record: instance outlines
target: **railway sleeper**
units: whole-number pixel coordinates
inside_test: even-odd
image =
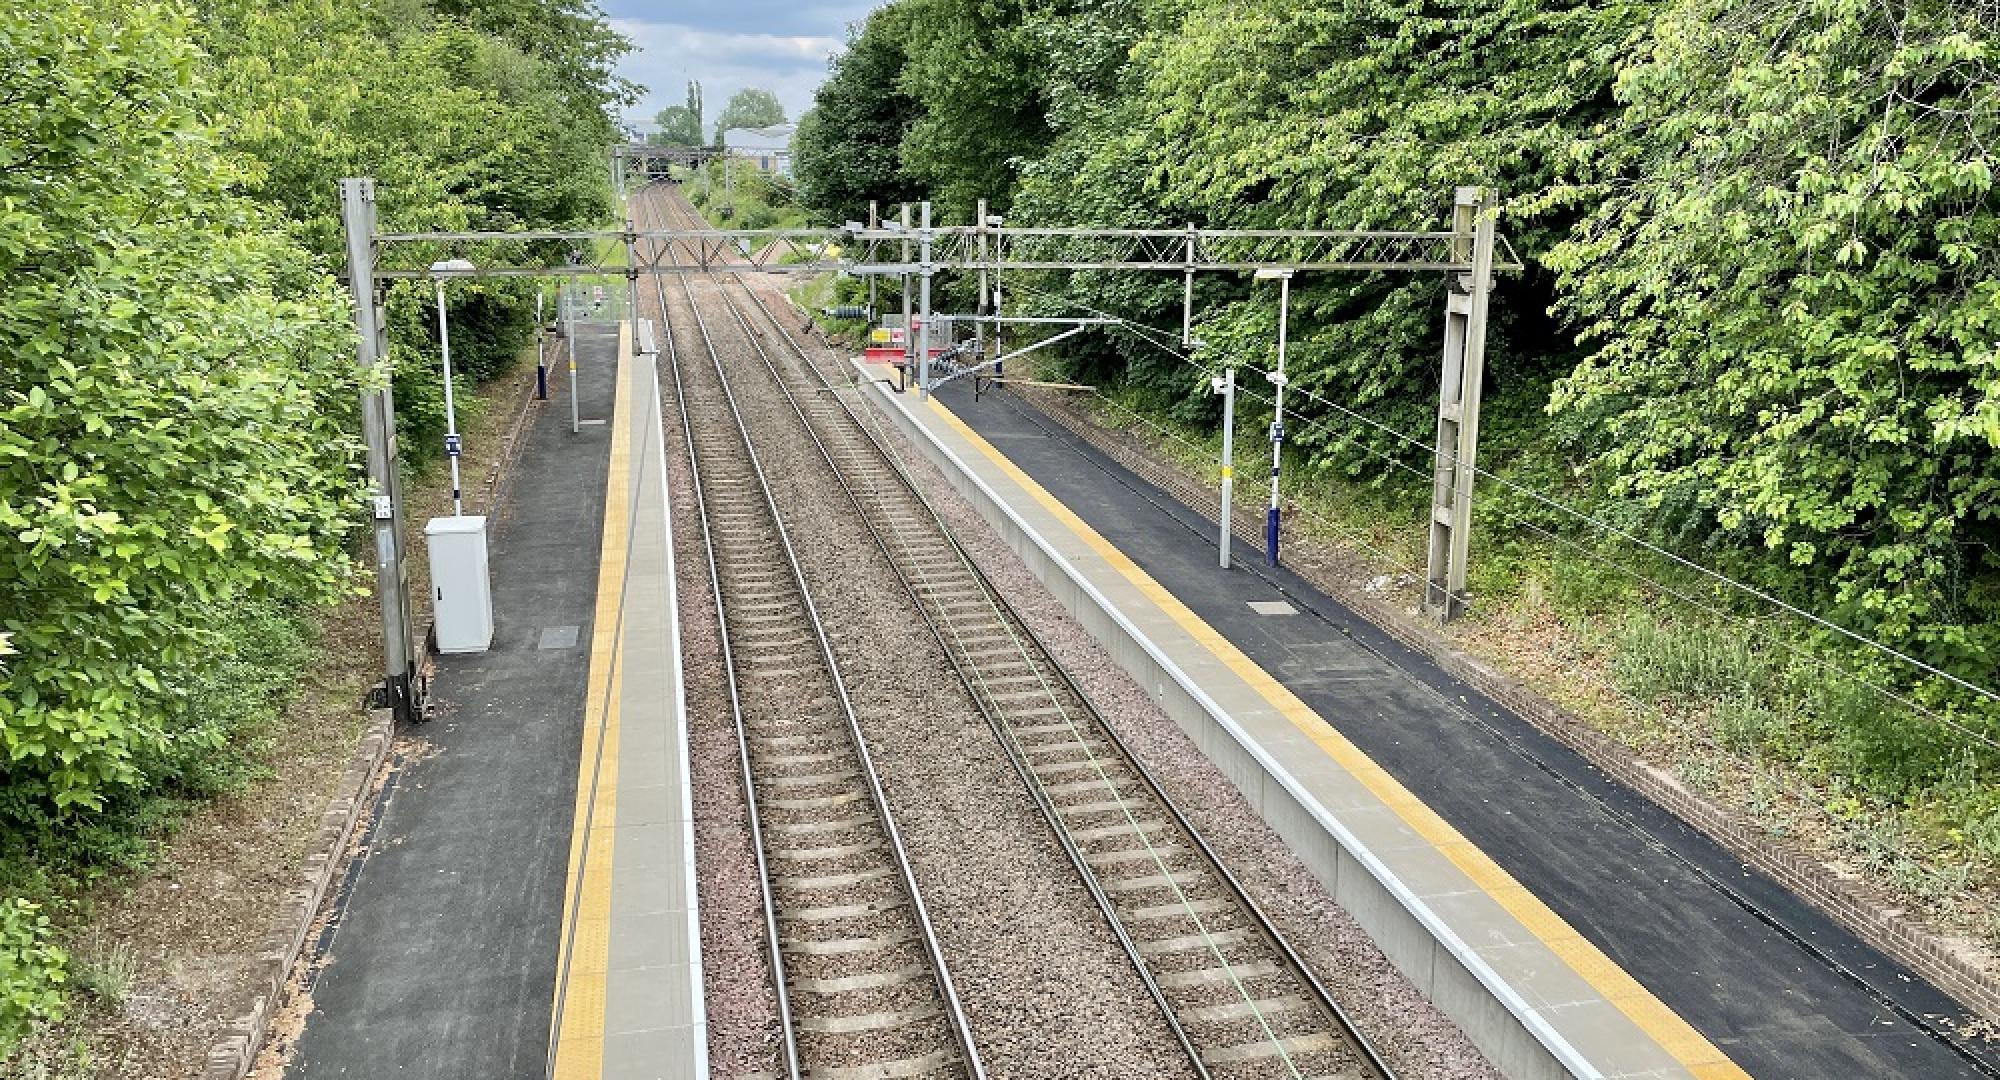
[[[1260,1062],[1283,1055],[1294,1058],[1308,1054],[1329,1052],[1337,1049],[1339,1044],[1333,1037],[1322,1032],[1313,1032],[1274,1040],[1268,1039],[1202,1052],[1203,1063],[1211,1066]]]
[[[818,924],[876,916],[907,905],[908,901],[899,895],[858,903],[791,907],[779,903],[778,920],[785,925]]]
[[[860,774],[853,770],[843,770],[838,772],[811,774],[796,776],[790,775],[765,777],[758,780],[759,786],[781,789],[791,789],[833,786],[847,787],[860,778]]]
[[[1273,963],[1262,961],[1253,961],[1228,968],[1206,968],[1155,975],[1155,981],[1165,989],[1185,989],[1266,977],[1282,973],[1282,969]]]
[[[1136,848],[1086,854],[1084,859],[1093,869],[1135,862],[1149,862],[1185,854],[1187,850],[1177,845],[1163,845],[1152,849]]]
[[[783,949],[807,955],[820,956],[850,955],[871,952],[879,952],[913,942],[918,938],[914,932],[905,929],[873,936],[820,939],[780,936],[780,945]]]
[[[1094,776],[1089,778],[1062,782],[1053,784],[1043,784],[1042,789],[1044,793],[1052,797],[1089,791],[1103,791],[1109,789],[1116,795],[1118,783],[1132,783],[1131,776]],[[1061,771],[1074,771],[1072,768]],[[1063,808],[1058,804],[1058,811]]]
[[[887,971],[877,971],[837,977],[806,977],[796,976],[788,979],[788,986],[795,991],[820,995],[839,995],[859,991],[912,984],[927,979],[928,969],[921,966],[909,966]]]
[[[894,871],[884,865],[844,873],[809,876],[783,875],[775,877],[775,883],[786,889],[810,892],[828,889],[848,889],[871,882],[889,878]]]
[[[835,1017],[802,1017],[795,1020],[802,1031],[819,1034],[849,1034],[886,1030],[907,1026],[942,1015],[942,1008],[934,1003],[909,1009],[889,1010]]]
[[[1106,893],[1123,894],[1158,889],[1199,884],[1207,880],[1205,875],[1190,871],[1175,871],[1167,874],[1122,878],[1107,878],[1101,881],[1101,886]]]
[[[1241,945],[1253,940],[1252,932],[1245,927],[1226,930],[1138,941],[1137,946],[1140,952],[1147,956],[1162,956],[1175,953],[1197,952]]]
[[[766,834],[792,836],[809,836],[858,830],[872,824],[874,819],[861,815],[849,817],[800,822],[766,823],[762,828]]]
[[[963,1071],[952,1067],[959,1063],[960,1057],[952,1050],[941,1050],[928,1055],[857,1066],[823,1066],[805,1069],[805,1075],[812,1080],[903,1080],[907,1078],[940,1074],[961,1075]]]

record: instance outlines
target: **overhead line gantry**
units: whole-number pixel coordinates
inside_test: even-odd
[[[1521,259],[1496,228],[1498,194],[1480,187],[1457,188],[1451,228],[1437,231],[1162,228],[1017,227],[981,213],[972,225],[932,225],[927,202],[916,224],[877,222],[804,229],[638,229],[629,220],[623,230],[483,232],[378,232],[375,226],[373,181],[342,180],[349,285],[355,300],[359,363],[371,368],[386,351],[380,288],[387,281],[455,277],[624,277],[634,312],[640,275],[764,273],[887,275],[922,281],[917,386],[926,396],[936,384],[929,369],[930,283],[942,270],[979,274],[981,316],[999,313],[999,276],[1005,272],[1133,271],[1182,273],[1184,280],[1183,345],[1192,347],[1193,282],[1202,273],[1394,272],[1443,274],[1448,283],[1425,608],[1443,620],[1463,612],[1486,329],[1495,272],[1521,270]],[[380,388],[365,402],[378,539],[378,570],[388,582],[402,581],[394,486],[393,406]],[[391,637],[387,696],[402,709],[416,698],[410,681],[418,669],[406,603],[384,592],[384,624]],[[629,162],[700,163],[726,152],[702,147],[615,146],[611,161],[621,186]],[[1283,427],[1273,422],[1274,471]],[[475,270],[438,270],[459,259]]]

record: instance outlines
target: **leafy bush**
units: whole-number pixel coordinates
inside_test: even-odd
[[[52,928],[49,918],[34,904],[18,898],[0,901],[0,1053],[20,1039],[36,1021],[61,1019],[63,1008],[63,985],[66,979],[67,955],[51,941]]]
[[[304,269],[311,260],[284,238],[284,227],[228,191],[240,174],[215,148],[196,111],[201,99],[186,22],[170,8],[138,4],[114,18],[82,0],[57,0],[0,13],[0,33],[29,60],[0,67],[0,95],[18,103],[0,119],[0,147],[23,148],[20,166],[0,174],[0,276],[9,282],[0,317],[0,527],[0,625],[20,652],[0,681],[0,773],[10,805],[38,800],[57,811],[102,809],[109,797],[146,785],[144,762],[176,753],[167,717],[190,706],[179,672],[220,640],[206,612],[262,597],[307,604],[339,595],[349,570],[342,542],[356,503],[353,370],[345,309],[331,282]]]
[[[1573,416],[1600,485],[1743,552],[1738,568],[1784,585],[1845,619],[1970,672],[2000,643],[1997,612],[1969,610],[1971,582],[1994,575],[2000,499],[2000,262],[2000,203],[1993,199],[2000,85],[1991,66],[2000,20],[1990,5],[1934,0],[1891,9],[1831,0],[1776,6],[1751,0],[1683,0],[1668,7],[1618,76],[1619,109],[1599,139],[1582,147],[1603,181],[1572,190],[1595,205],[1548,259],[1561,275],[1563,316],[1595,349],[1557,386],[1550,408]]]

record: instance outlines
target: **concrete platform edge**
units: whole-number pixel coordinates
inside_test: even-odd
[[[908,414],[899,395],[871,377],[866,382],[875,401],[997,529],[1006,542],[1111,655],[1211,757],[1216,743],[1204,729],[1218,729],[1258,771],[1257,783],[1284,792],[1290,805],[1277,811],[1235,775],[1230,776],[1315,875],[1332,890],[1397,967],[1466,1033],[1494,1064],[1510,1077],[1600,1077],[1606,1074],[1593,1064],[1382,863],[1357,837],[1307,794],[1289,772],[1260,747],[1182,670],[1026,523],[928,429]],[[1335,842],[1335,847],[1299,842],[1295,825],[1283,818],[1301,813]],[[1344,862],[1365,870],[1365,874],[1342,873]]]

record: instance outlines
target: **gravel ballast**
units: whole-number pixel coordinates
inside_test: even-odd
[[[1192,1075],[1166,1026],[935,639],[722,301],[717,283],[696,283],[696,290],[828,629],[989,1071],[995,1077],[1168,1077]],[[1063,609],[934,468],[892,433],[893,448],[963,543],[1168,789],[1395,1069],[1405,1077],[1495,1077],[1467,1040],[1407,983],[1213,766]],[[697,838],[712,1067],[724,1076],[771,1069],[773,1009],[761,931],[761,911],[715,637],[714,615],[679,431],[669,431],[694,764]],[[683,362],[708,362],[698,334],[675,323]],[[784,305],[770,281],[759,284],[768,305]],[[845,372],[844,357],[820,357],[827,370]]]

